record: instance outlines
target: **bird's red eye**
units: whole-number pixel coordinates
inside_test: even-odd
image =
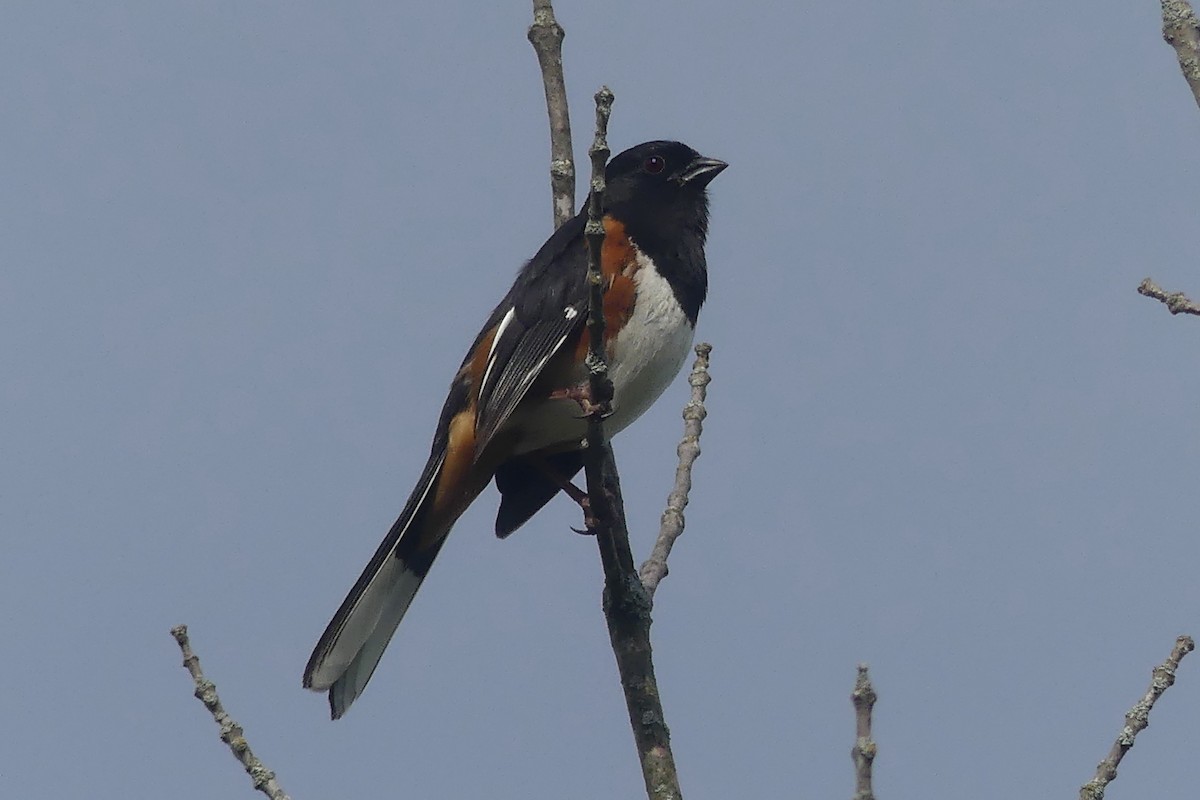
[[[655,155],[647,158],[644,163],[644,167],[645,171],[651,174],[659,174],[666,168],[666,161],[660,156]]]

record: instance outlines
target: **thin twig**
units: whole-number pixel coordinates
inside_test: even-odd
[[[254,788],[274,800],[289,800],[288,796],[277,783],[275,773],[266,767],[253,753],[241,727],[225,711],[218,696],[215,685],[204,676],[198,658],[191,648],[186,625],[180,625],[170,629],[182,652],[184,667],[189,671],[195,685],[194,696],[202,702],[220,728],[220,738],[230,749],[252,780]]]
[[[1115,779],[1118,767],[1125,754],[1133,747],[1136,736],[1148,726],[1150,712],[1157,700],[1175,682],[1175,674],[1183,657],[1194,649],[1195,645],[1191,636],[1179,636],[1167,661],[1152,670],[1152,681],[1146,693],[1125,716],[1125,725],[1106,758],[1098,764],[1094,778],[1080,788],[1079,800],[1101,800],[1109,783]]]
[[[588,206],[588,218],[585,229],[588,261],[587,280],[589,295],[589,313],[588,317],[589,347],[586,359],[589,372],[590,400],[593,406],[589,419],[588,442],[604,442],[602,422],[612,398],[613,389],[608,377],[604,340],[605,323],[603,304],[605,288],[601,265],[605,231],[603,220],[603,203],[605,188],[605,169],[610,150],[607,141],[607,128],[614,96],[605,85],[595,95],[596,112],[595,137],[589,151],[592,172]]]
[[[695,346],[696,359],[689,377],[689,383],[692,389],[691,398],[683,410],[684,435],[677,449],[678,461],[674,486],[668,497],[667,505],[661,517],[659,534],[649,557],[642,565],[639,572],[642,583],[652,598],[661,580],[668,574],[667,560],[675,542],[684,531],[685,523],[684,511],[689,501],[693,465],[701,452],[700,443],[706,411],[705,405],[707,385],[712,381],[708,371],[711,344],[701,343]]]
[[[1190,4],[1184,0],[1161,0],[1164,40],[1174,48],[1183,75],[1192,91],[1196,103],[1200,107],[1200,25]]]
[[[1168,293],[1147,277],[1139,286],[1137,290],[1139,294],[1158,300],[1166,305],[1171,314],[1188,313],[1186,314],[1200,315],[1200,305],[1190,299],[1181,292]]]
[[[857,668],[857,678],[851,697],[856,717],[856,740],[851,753],[855,765],[856,789],[852,800],[874,800],[872,781],[872,768],[877,749],[876,744],[872,737],[872,712],[877,696],[870,681],[867,664],[859,664]]]
[[[534,21],[526,34],[535,51],[541,70],[549,120],[551,144],[551,161],[550,174],[555,228],[558,227],[575,216],[575,175],[569,114],[562,61],[562,44],[565,34],[555,17],[551,0],[533,0]]]
[[[682,797],[654,671],[649,633],[651,599],[638,577],[631,550],[615,460],[603,428],[603,417],[613,394],[604,354],[603,278],[600,268],[604,236],[603,215],[604,171],[609,151],[606,140],[607,124],[614,95],[604,86],[596,95],[596,134],[591,148],[592,174],[587,228],[589,304],[589,350],[587,358],[591,405],[584,458],[589,503],[588,528],[596,537],[605,576],[603,608],[624,694],[648,797],[652,800],[678,800]]]

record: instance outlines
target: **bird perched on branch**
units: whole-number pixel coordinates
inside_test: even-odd
[[[586,210],[557,229],[519,273],[513,285],[479,332],[454,378],[437,426],[429,459],[404,508],[320,638],[303,674],[304,687],[328,692],[332,718],[339,719],[362,692],[454,523],[492,479],[502,495],[495,527],[497,536],[507,537],[562,490],[571,491],[571,480],[582,467],[582,447],[587,425],[578,401],[587,397],[587,254],[584,239]],[[704,251],[708,220],[707,186],[727,165],[678,142],[653,140],[620,153],[607,164],[601,268],[604,280],[605,347],[614,394],[605,431],[614,435],[642,414],[668,386],[685,362],[708,284]]]

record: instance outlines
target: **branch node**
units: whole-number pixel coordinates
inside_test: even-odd
[[[562,43],[566,33],[556,20],[551,0],[533,0],[533,22],[526,35],[535,51],[541,71],[550,129],[551,149],[550,176],[554,222],[556,229],[574,216],[575,175],[570,124],[562,59]]]
[[[874,800],[872,781],[873,762],[877,753],[877,746],[872,737],[872,713],[877,695],[870,681],[867,663],[860,663],[857,668],[857,677],[851,696],[856,718],[856,739],[851,754],[855,766],[856,784],[854,800]]]

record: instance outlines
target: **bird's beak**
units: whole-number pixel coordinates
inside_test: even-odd
[[[712,158],[698,156],[689,163],[680,171],[678,180],[682,184],[693,184],[699,187],[704,187],[729,165],[726,162]]]

